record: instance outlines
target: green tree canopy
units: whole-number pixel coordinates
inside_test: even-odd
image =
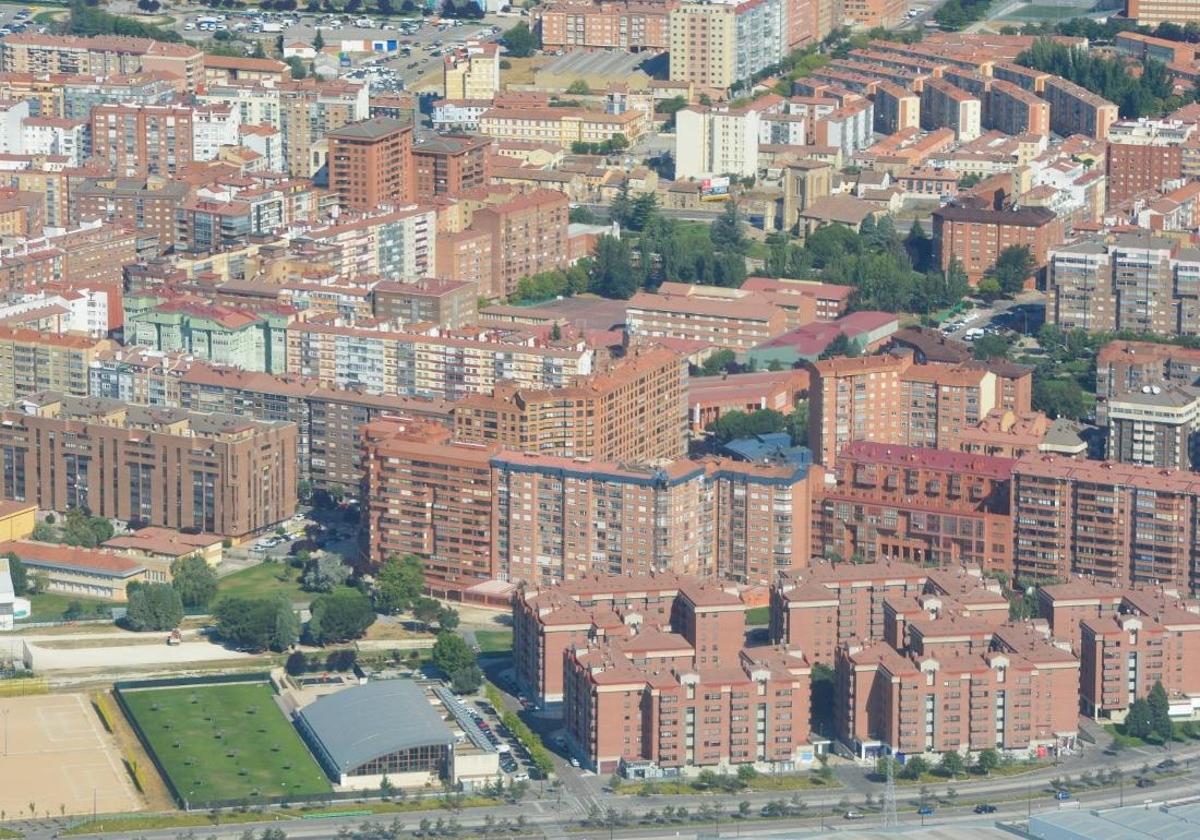
[[[201,556],[194,554],[176,560],[171,564],[172,585],[178,594],[184,607],[195,608],[203,608],[208,606],[217,591],[217,579],[214,571]]]
[[[290,602],[281,592],[273,597],[250,598],[244,597],[228,597],[219,601],[214,608],[217,633],[222,640],[237,649],[258,652],[269,649],[281,652],[296,643],[299,635],[299,622]]]
[[[1024,245],[1014,245],[1006,248],[998,255],[993,271],[1002,291],[1008,295],[1015,295],[1023,290],[1026,279],[1034,272],[1035,262],[1029,247]]]
[[[448,631],[444,631],[439,633],[432,651],[432,660],[434,665],[445,674],[450,675],[468,666],[475,664],[475,655],[462,637]]]
[[[537,47],[536,39],[526,22],[521,21],[504,33],[503,42],[507,49],[508,55],[519,58],[528,57],[533,54]]]
[[[347,641],[359,638],[377,619],[369,597],[354,589],[341,589],[316,597],[310,605],[310,618],[307,628],[307,636],[314,643],[320,645]]]
[[[179,593],[168,583],[149,583],[137,587],[128,593],[127,621],[132,629],[139,631],[165,631],[177,627],[182,620],[184,612]]]
[[[424,575],[420,559],[413,555],[406,555],[403,559],[392,555],[380,566],[375,575],[375,606],[382,614],[394,614],[408,609],[414,600],[421,596],[424,586]]]
[[[6,556],[9,567],[9,572],[13,587],[15,596],[25,596],[29,591],[29,578],[27,570],[25,566],[14,552],[9,552]]]
[[[770,433],[785,431],[787,425],[785,416],[779,412],[771,409],[761,409],[750,412],[728,411],[707,427],[717,443],[723,444],[735,439]]]

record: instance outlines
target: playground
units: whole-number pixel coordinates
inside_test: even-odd
[[[142,803],[117,747],[84,694],[67,694],[0,698],[0,786],[0,819],[29,818],[31,807],[39,817],[139,810]]]

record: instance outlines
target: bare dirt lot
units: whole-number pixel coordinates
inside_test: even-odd
[[[39,815],[91,814],[94,806],[98,812],[126,812],[140,809],[142,804],[111,736],[107,733],[86,696],[80,693],[0,699],[0,724],[3,728],[0,756],[0,807],[10,819],[28,814],[31,804]]]

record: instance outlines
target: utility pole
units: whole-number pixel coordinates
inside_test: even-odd
[[[893,769],[894,761],[890,747],[888,751],[886,770],[886,781],[883,808],[883,829],[898,828],[898,820]],[[922,826],[924,821],[922,816]]]

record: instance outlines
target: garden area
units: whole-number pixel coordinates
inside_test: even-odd
[[[762,774],[749,765],[741,765],[735,774],[719,774],[710,770],[703,770],[695,778],[638,782],[631,782],[614,775],[610,781],[614,793],[643,796],[666,795],[685,795],[709,793],[736,793],[744,791],[789,791],[819,789],[832,789],[841,787],[828,764],[822,763],[808,773]]]
[[[311,796],[331,791],[328,781],[300,737],[275,704],[272,688],[264,682],[127,691],[120,695],[149,752],[155,757],[178,796],[192,803],[253,800],[257,797]]]

